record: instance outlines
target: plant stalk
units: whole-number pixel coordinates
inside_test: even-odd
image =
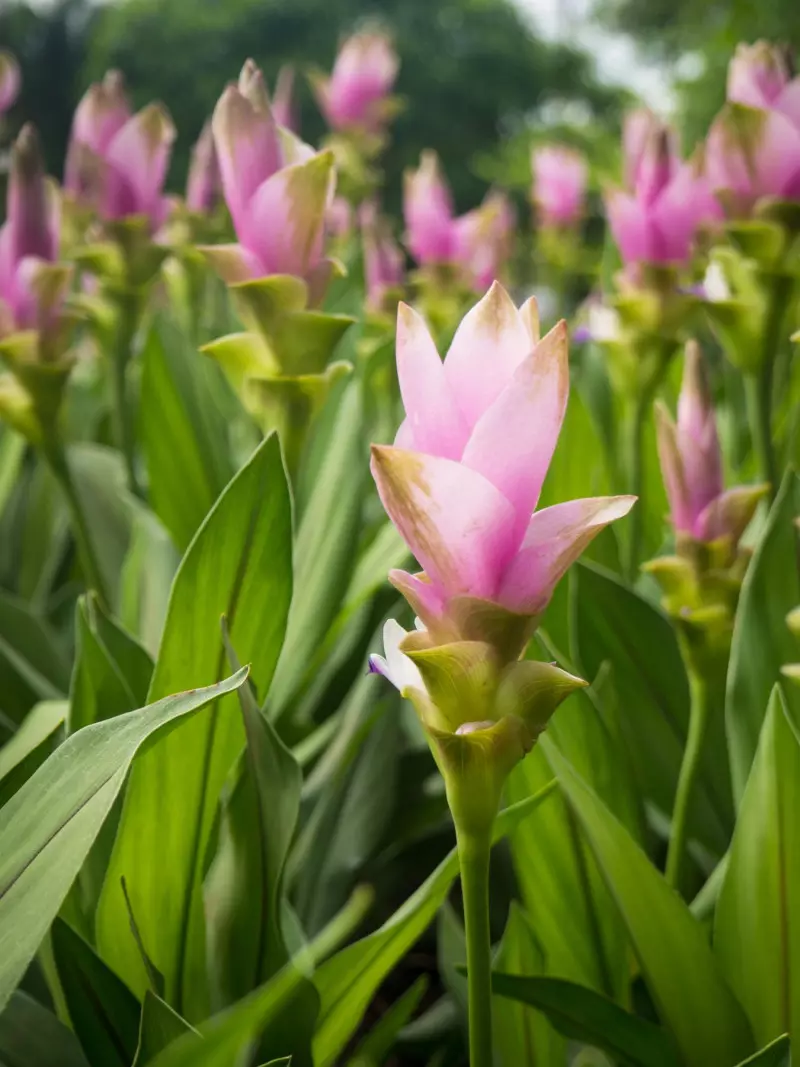
[[[135,431],[132,407],[128,387],[128,370],[132,357],[132,350],[139,319],[139,301],[125,293],[116,300],[117,314],[116,331],[111,363],[111,382],[116,441],[124,461],[129,489],[134,495],[142,497],[142,491],[137,478],[135,460]]]
[[[491,845],[490,831],[485,834],[465,833],[457,829],[457,837],[460,866],[467,953],[469,1035],[470,1067],[492,1067],[491,964],[491,943],[489,923],[489,868]]]
[[[630,584],[635,581],[641,556],[642,546],[644,506],[643,496],[644,482],[644,432],[652,391],[648,389],[641,389],[635,399],[633,409],[629,422],[626,444],[626,467],[628,474],[628,492],[637,497],[637,502],[631,511],[629,519],[629,536],[627,544],[627,557],[625,561],[625,573]]]
[[[66,499],[79,558],[87,585],[95,591],[101,603],[108,608],[109,602],[101,569],[97,558],[85,513],[69,465],[66,453],[60,440],[54,434],[47,434],[42,445],[43,454]]]
[[[678,781],[673,811],[671,831],[665,873],[667,881],[673,888],[680,890],[687,847],[688,819],[711,711],[712,697],[711,688],[707,679],[687,663],[691,699],[689,729]]]

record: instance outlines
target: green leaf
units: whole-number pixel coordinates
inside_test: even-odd
[[[616,695],[617,722],[642,796],[666,816],[670,815],[688,728],[689,696],[687,678],[673,629],[666,616],[610,574],[592,565],[578,564],[571,574],[573,621],[573,657],[586,678],[594,679],[605,662],[611,666],[611,682]],[[727,846],[732,818],[730,788],[725,761],[716,757],[726,747],[721,714],[711,725],[692,813],[691,830],[719,856]]]
[[[206,718],[191,721],[150,747],[135,768],[127,790],[118,834],[98,910],[97,938],[100,951],[135,992],[142,996],[148,982],[137,946],[129,931],[119,879],[124,876],[145,948],[165,980],[165,999],[191,1023],[208,1015],[202,881],[222,787],[244,744],[244,733],[235,697],[220,702]],[[291,536],[290,503],[277,437],[267,438],[222,494],[187,551],[174,581],[166,626],[150,690],[150,700],[176,687],[213,681],[222,676],[226,661],[218,622],[224,614],[230,621],[231,640],[242,659],[252,663],[252,680],[261,698],[268,690],[283,638],[291,591]]]
[[[20,723],[30,707],[37,701],[57,700],[66,696],[69,684],[69,667],[56,636],[48,624],[42,619],[23,601],[0,590],[0,705],[5,714]]]
[[[161,316],[152,328],[144,347],[141,404],[141,437],[147,465],[151,506],[181,551],[185,550],[233,472],[229,456],[227,426],[212,390],[220,387],[217,368],[189,345],[186,334],[174,326],[166,316]]]
[[[147,652],[109,617],[94,596],[83,596],[78,600],[76,624],[76,657],[71,688],[69,727],[71,734],[92,723],[117,716],[140,706],[146,701],[153,665]]]
[[[688,1067],[706,1067],[710,1064],[731,1063],[752,1047],[752,1038],[744,1014],[724,980],[703,931],[679,896],[670,888],[620,822],[607,809],[546,736],[542,744],[564,792],[586,834],[607,885],[618,906],[643,973],[662,1019],[669,1028]]]
[[[7,1067],[88,1067],[88,1063],[74,1034],[50,1012],[29,996],[21,992],[14,992],[0,1016],[0,1063]]]
[[[58,911],[124,781],[136,753],[149,736],[160,728],[237,688],[246,676],[244,672],[217,685],[168,697],[141,710],[89,727],[72,736],[45,762],[0,811],[0,1007],[6,1003]]]
[[[32,708],[14,735],[0,750],[0,808],[4,805],[19,788],[38,768],[54,750],[62,733],[62,728],[69,709],[68,701],[43,701]]]
[[[51,931],[51,945],[60,983],[68,1010],[71,1024],[92,1067],[129,1067],[136,1053],[139,1025],[140,1005],[128,988],[83,939],[57,916]]]
[[[142,1009],[137,1048],[132,1067],[146,1067],[169,1045],[188,1034],[194,1035],[196,1044],[200,1043],[201,1039],[199,1033],[170,1008],[168,1004],[150,990],[145,993]]]
[[[547,963],[547,973],[572,980],[615,998],[625,996],[629,983],[628,947],[624,926],[571,809],[560,794],[515,830],[509,838],[521,895]],[[583,692],[570,697],[559,710],[547,730],[562,751],[634,836],[638,836],[638,812],[620,751],[593,702]],[[521,799],[553,779],[553,773],[542,748],[537,747],[510,775],[507,788],[509,800]]]
[[[8,426],[4,425],[0,434],[0,514],[3,512],[16,485],[27,445],[23,437]]]
[[[390,1055],[398,1034],[411,1018],[419,1005],[428,988],[428,977],[423,974],[417,978],[401,996],[387,1008],[379,1020],[360,1043],[349,1062],[349,1067],[381,1067]]]
[[[542,1067],[561,1067],[566,1061],[566,1049],[564,1039],[541,1012],[533,1011],[522,1003],[502,997],[494,997],[492,1006],[494,1043],[503,1067],[512,1067],[530,1062]],[[506,974],[521,975],[544,974],[547,960],[518,902],[512,900],[505,930],[494,960],[494,968]],[[539,811],[540,816],[554,801],[555,797],[548,805]]]
[[[169,593],[180,561],[171,538],[159,521],[151,512],[139,510],[133,526],[131,541],[120,578],[119,617],[130,633],[135,634],[150,656],[157,656],[167,614]]]
[[[320,1015],[314,1038],[314,1067],[328,1067],[335,1063],[360,1022],[378,987],[391,970],[417,940],[432,921],[458,874],[458,851],[454,848],[412,896],[380,928],[344,949],[323,963],[316,971],[314,980],[321,997]],[[540,804],[552,791],[549,786],[535,795],[501,812],[495,824],[493,840],[498,841]]]
[[[251,687],[245,686],[238,691],[248,745],[234,785],[222,808],[219,849],[205,881],[205,906],[213,1001],[221,1008],[237,1001],[277,973],[290,959],[282,928],[285,897],[283,886],[285,863],[299,817],[302,774],[296,761],[260,710]],[[265,1034],[261,1045],[290,1049],[296,1067],[311,1066],[310,1040],[319,1001],[312,983],[304,982],[297,991],[291,1005],[292,1027]],[[238,666],[238,660],[225,634],[229,664]]]
[[[795,816],[800,807],[800,744],[788,722],[781,687],[774,687],[755,758],[742,800],[725,876],[715,912],[714,947],[730,984],[749,1017],[757,1044],[761,1046],[784,1033],[800,1033],[800,1002],[796,993],[800,984],[800,933],[792,919],[800,913],[800,827]]]
[[[793,519],[800,514],[800,481],[791,469],[785,476],[744,579],[735,625],[730,658],[725,715],[734,792],[737,800],[741,799],[755,754],[762,725],[773,687],[780,678],[780,667],[797,659],[796,641],[786,626],[785,617],[800,601],[800,579],[798,575],[797,542]],[[800,690],[785,694],[792,710],[800,709]]]
[[[271,692],[269,714],[274,719],[283,714],[298,692],[312,655],[335,617],[348,584],[355,556],[353,549],[360,523],[364,472],[360,397],[357,385],[353,385],[345,391],[337,410],[336,431],[321,467],[299,525],[295,554],[295,592],[292,602],[285,642]]]
[[[606,1051],[617,1061],[627,1067],[680,1067],[681,1062],[674,1050],[666,1032],[652,1023],[633,1015],[598,993],[566,980],[543,977],[529,977],[493,972],[492,987],[495,994],[523,1002],[545,1013],[559,1032],[566,1037]]]
[[[739,1064],[738,1067],[791,1067],[792,1060],[791,1055],[790,1039],[788,1035],[783,1035],[753,1056]]]

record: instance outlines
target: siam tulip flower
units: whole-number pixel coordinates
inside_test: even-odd
[[[320,108],[332,129],[339,130],[359,129],[372,133],[379,133],[384,125],[387,117],[387,102],[399,69],[399,62],[390,39],[382,32],[364,31],[349,37],[340,49],[330,78],[318,77],[314,86]]]
[[[574,150],[558,145],[546,145],[533,148],[531,157],[533,177],[533,198],[542,224],[546,226],[571,226],[577,223],[583,214],[587,181],[587,168],[585,158]]]
[[[219,169],[211,124],[206,123],[193,149],[187,182],[186,203],[189,210],[201,214],[208,214],[216,206],[221,194],[221,186]]]
[[[763,495],[764,487],[743,486],[724,491],[721,454],[713,407],[703,367],[701,351],[697,343],[687,345],[683,380],[678,405],[676,424],[661,403],[656,406],[659,456],[673,524],[677,534],[696,541],[708,543],[724,539],[735,549],[759,498]]]
[[[57,320],[62,307],[69,278],[66,270],[54,267],[58,257],[59,235],[59,200],[48,184],[44,172],[38,136],[32,125],[25,125],[13,147],[7,198],[7,218],[0,231],[0,337],[24,330],[47,331]]]
[[[360,213],[367,306],[371,311],[378,311],[382,309],[388,293],[393,289],[397,289],[402,285],[405,272],[405,263],[402,251],[394,239],[387,220],[379,217],[375,203],[368,203],[363,205]]]
[[[404,214],[406,225],[406,244],[419,265],[454,265],[461,268],[470,284],[479,291],[485,290],[507,260],[514,223],[513,209],[505,196],[498,192],[490,192],[480,207],[459,217],[455,217],[450,191],[442,175],[438,158],[433,151],[425,151],[422,155],[419,169],[406,173],[404,185]]]
[[[404,303],[398,309],[397,360],[399,381],[406,415],[393,447],[373,446],[372,469],[384,507],[424,570],[416,575],[394,570],[389,578],[406,597],[435,641],[472,637],[494,631],[496,641],[504,628],[517,651],[545,608],[559,579],[603,526],[627,513],[635,499],[629,496],[571,501],[534,512],[566,411],[569,383],[567,334],[563,321],[540,341],[535,300],[518,309],[497,282],[461,322],[443,363],[422,319]]]
[[[700,157],[682,163],[675,154],[673,132],[652,118],[640,155],[628,146],[627,169],[634,179],[630,191],[612,190],[606,194],[606,207],[611,230],[629,274],[637,274],[642,264],[661,264],[684,265],[689,259],[695,234],[702,225],[721,219],[722,211],[704,174]],[[628,131],[629,143],[635,140]]]
[[[783,51],[764,42],[752,46],[740,45],[729,66],[727,95],[728,103],[712,125],[707,141],[707,169],[713,187],[726,194],[727,203],[735,213],[748,214],[757,200],[766,196],[790,200],[800,199],[800,77],[791,78],[790,69]]]
[[[0,48],[0,116],[11,108],[19,93],[21,78],[19,65],[13,54]]]
[[[214,111],[212,125],[223,190],[239,243],[204,249],[218,271],[229,284],[276,274],[294,275],[311,282],[327,274],[328,264],[323,260],[325,215],[332,197],[334,177],[332,153],[316,153],[308,146],[280,130],[273,115],[260,70],[249,60],[244,66],[238,85],[227,86]]]
[[[170,204],[162,192],[176,131],[169,116],[160,104],[151,104],[131,116],[121,74],[111,70],[102,82],[92,85],[80,102],[74,116],[65,170],[65,189],[77,199],[91,203],[105,221],[114,221],[139,216],[147,219],[153,233],[165,219]]]
[[[289,65],[285,65],[280,68],[276,81],[271,105],[274,118],[279,126],[296,133],[300,128],[293,96],[295,75],[294,68]]]

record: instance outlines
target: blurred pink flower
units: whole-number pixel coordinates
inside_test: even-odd
[[[513,210],[505,195],[491,190],[479,208],[455,218],[450,190],[442,175],[438,157],[432,150],[422,153],[419,169],[406,172],[404,184],[404,214],[406,226],[405,242],[418,264],[454,264],[463,268],[469,282],[479,291],[484,291],[500,271],[508,257],[514,224]]]
[[[635,139],[628,126],[627,170],[635,179],[630,191],[615,188],[607,192],[605,198],[608,221],[626,267],[633,272],[643,263],[684,265],[689,259],[696,232],[702,225],[715,222],[722,217],[722,210],[705,175],[699,155],[692,160],[681,161],[675,153],[674,132],[654,118],[648,122],[645,142],[638,154],[632,146]],[[636,124],[645,125],[640,117]]]
[[[372,132],[379,132],[385,121],[385,102],[394,84],[399,68],[399,62],[389,37],[380,32],[364,31],[350,36],[340,48],[330,77],[317,79],[314,87],[320,107],[329,125],[336,130],[358,128]]]
[[[634,497],[583,499],[535,510],[565,414],[569,388],[568,340],[564,321],[540,341],[535,301],[530,300],[519,311],[497,282],[460,324],[443,362],[422,319],[404,303],[398,309],[397,348],[398,377],[406,415],[393,446],[373,446],[372,470],[384,508],[423,568],[422,575],[393,570],[389,577],[437,640],[456,629],[459,612],[472,597],[525,618],[538,616],[548,603],[557,582],[590,541],[606,524],[628,513]]]
[[[187,207],[194,212],[205,214],[213,210],[221,195],[221,182],[211,123],[207,122],[193,148],[187,183],[186,200]]]
[[[736,213],[748,213],[757,200],[767,195],[787,199],[800,199],[800,77],[792,78],[782,50],[763,42],[751,46],[739,45],[729,67],[728,82],[728,104],[713,122],[707,141],[707,169],[713,187],[728,194],[731,206]]]
[[[375,203],[367,203],[362,206],[360,220],[362,236],[367,306],[372,310],[381,310],[388,291],[401,286],[404,278],[405,264],[403,253],[393,236],[388,221],[379,216]]]
[[[332,153],[317,153],[290,134],[282,133],[273,116],[260,70],[249,60],[242,70],[238,85],[228,85],[217,104],[211,121],[224,194],[239,243],[205,249],[219,272],[229,283],[276,274],[290,274],[309,280],[323,263],[325,217],[332,198],[334,178]]]
[[[727,536],[736,544],[752,514],[752,507],[745,506],[754,500],[753,486],[742,486],[724,492],[722,461],[713,406],[708,387],[699,346],[693,343],[687,346],[682,385],[678,403],[677,424],[673,421],[665,407],[659,403],[656,408],[659,458],[673,524],[676,531],[707,543]]]
[[[0,115],[7,111],[14,103],[18,95],[21,82],[21,75],[19,65],[13,54],[6,50],[0,48]]]
[[[115,220],[136,215],[147,216],[152,230],[156,230],[166,216],[168,204],[162,192],[176,132],[168,113],[161,104],[151,104],[131,116],[121,73],[110,70],[102,82],[91,86],[80,102],[74,115],[65,169],[65,189],[75,197],[91,204],[105,220]]]
[[[558,145],[545,145],[533,148],[531,157],[533,177],[533,200],[537,208],[541,222],[546,225],[573,225],[580,219],[583,213],[587,181],[587,168],[585,158],[574,150]]]
[[[272,100],[272,113],[278,125],[294,132],[298,132],[299,124],[293,95],[295,74],[293,66],[285,65],[279,69]]]
[[[334,196],[326,212],[326,230],[332,237],[345,238],[351,233],[354,225],[353,208],[346,198],[339,196]]]
[[[53,274],[48,270],[58,257],[60,219],[58,198],[45,177],[38,135],[29,123],[23,128],[12,150],[7,196],[7,218],[0,231],[0,335],[27,329],[43,329],[50,323],[61,307],[65,294],[66,274]]]

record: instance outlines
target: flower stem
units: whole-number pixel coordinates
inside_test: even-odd
[[[66,453],[60,440],[54,434],[47,434],[42,445],[43,454],[55,478],[63,492],[69,509],[73,533],[86,584],[95,591],[102,604],[108,606],[108,599],[100,566],[95,551],[84,509],[71,472]]]
[[[489,924],[489,867],[491,844],[490,834],[467,834],[457,830],[467,951],[470,1067],[492,1067],[491,967],[491,942]]]
[[[637,503],[630,513],[629,524],[629,534],[625,564],[625,573],[630,583],[635,580],[641,556],[641,546],[643,531],[644,502],[643,498],[644,478],[644,432],[649,405],[652,395],[651,390],[641,389],[635,399],[629,423],[626,445],[627,451],[628,492],[637,497]]]
[[[707,680],[695,669],[688,665],[691,703],[688,736],[679,775],[672,818],[671,832],[665,872],[667,881],[673,888],[680,889],[686,853],[689,812],[711,711],[711,691]]]
[[[131,361],[133,343],[139,320],[139,303],[133,296],[121,295],[117,301],[117,316],[116,333],[111,363],[111,375],[112,397],[117,443],[124,459],[129,490],[138,497],[143,495],[137,479],[135,460],[135,438],[133,412],[128,389],[128,368]]]
[[[769,496],[773,500],[777,487],[776,464],[772,436],[771,414],[772,402],[773,360],[769,358],[764,360],[760,368],[752,373],[746,374],[744,380],[748,413],[754,450],[757,460],[760,480],[770,485]]]

